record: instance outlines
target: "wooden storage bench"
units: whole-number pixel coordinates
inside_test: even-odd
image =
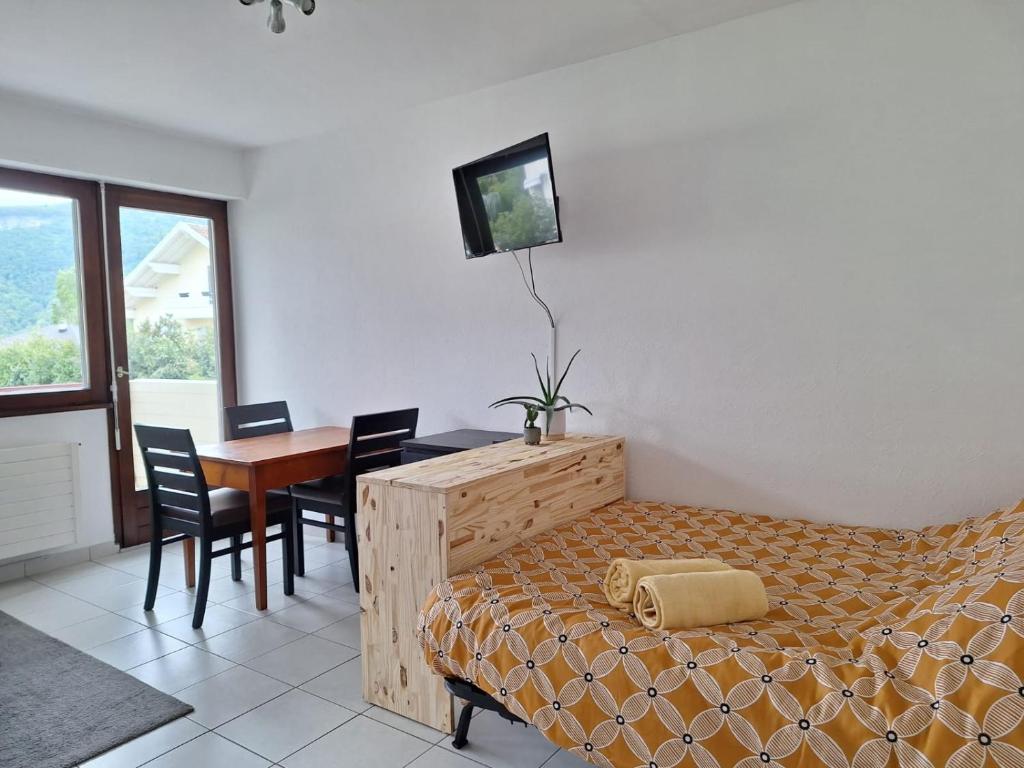
[[[357,536],[360,565],[361,636],[364,699],[370,702],[449,734],[453,728],[453,703],[442,682],[425,664],[415,633],[420,608],[435,584],[487,560],[512,545],[590,511],[624,498],[624,437],[570,435],[562,440],[529,447],[516,440],[360,476],[357,482]]]

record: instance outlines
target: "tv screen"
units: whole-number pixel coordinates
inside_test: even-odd
[[[548,137],[546,133],[453,170],[458,205],[467,258],[476,258],[493,253],[524,249],[560,242],[562,238]]]

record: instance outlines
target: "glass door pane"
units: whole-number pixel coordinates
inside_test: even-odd
[[[212,223],[209,219],[121,206],[119,213],[127,368],[119,367],[115,376],[129,378],[130,425],[137,423],[190,429],[196,444],[221,440],[221,399],[214,281]],[[134,450],[135,490],[145,489],[147,485],[141,457],[136,446]]]
[[[0,396],[85,388],[87,384],[83,343],[81,258],[79,216],[77,201],[67,197],[0,188],[0,349]]]

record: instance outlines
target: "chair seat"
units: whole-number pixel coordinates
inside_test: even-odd
[[[209,492],[211,516],[215,528],[238,524],[249,521],[249,494],[243,491],[227,488],[220,488]],[[286,493],[281,495],[267,493],[267,525],[275,525],[281,523],[290,511],[290,501]],[[192,522],[199,523],[199,513],[182,508],[165,506],[166,516]]]
[[[296,484],[291,487],[293,497],[299,500],[326,503],[341,506],[345,495],[346,479],[343,475],[337,475],[310,482]]]

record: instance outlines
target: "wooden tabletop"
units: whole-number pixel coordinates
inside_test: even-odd
[[[483,477],[494,477],[506,472],[518,471],[592,447],[602,447],[608,443],[623,441],[623,437],[569,434],[563,440],[542,442],[539,446],[526,445],[522,438],[461,452],[441,456],[414,463],[360,475],[360,482],[388,485],[425,490],[446,491],[472,483]]]
[[[248,466],[260,465],[298,456],[311,455],[348,447],[350,430],[342,427],[320,427],[308,429],[197,446],[198,458]]]

